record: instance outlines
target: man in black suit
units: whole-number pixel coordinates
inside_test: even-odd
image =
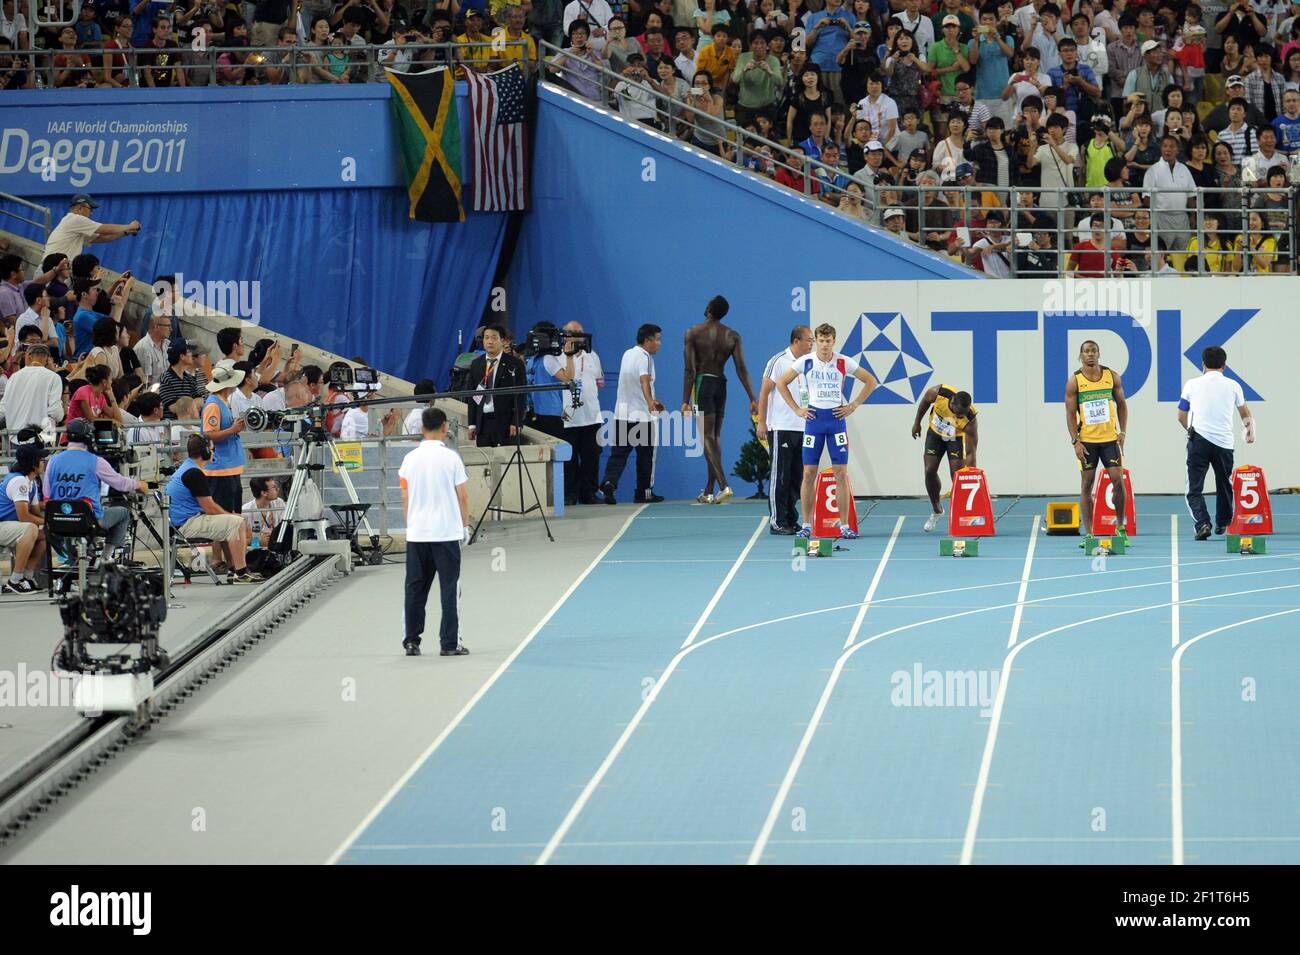
[[[494,396],[485,394],[473,396],[468,403],[469,439],[474,441],[478,447],[494,447],[515,441],[518,426],[523,417],[524,395]],[[470,366],[470,387],[484,391],[499,388],[527,385],[525,365],[521,359],[503,351],[505,332],[498,324],[485,327],[482,338],[486,354],[476,358]]]

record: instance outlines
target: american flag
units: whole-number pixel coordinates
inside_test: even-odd
[[[518,64],[490,74],[481,74],[467,69],[470,118],[472,128],[473,198],[471,208],[475,211],[515,211],[526,209],[527,185],[527,150],[525,121],[525,78]]]

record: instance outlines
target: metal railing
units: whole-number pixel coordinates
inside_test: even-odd
[[[26,57],[30,66],[29,81],[44,88],[141,87],[150,85],[144,74],[152,71],[155,86],[180,85],[174,78],[178,73],[184,76],[186,85],[203,86],[361,83],[382,81],[385,71],[420,72],[446,65],[491,72],[517,62],[529,74],[536,68],[525,40],[487,39],[471,42],[340,45],[212,46],[196,49],[188,45],[167,48],[133,47],[124,50],[103,48],[52,49],[14,52],[15,58]],[[160,66],[148,60],[154,53],[173,52],[176,60]],[[73,56],[89,62],[55,65],[55,57]]]
[[[43,230],[43,242],[47,240],[52,229],[52,213],[49,207],[39,205],[22,198],[5,193],[0,193],[0,203],[16,205],[21,209],[30,210],[41,218],[31,219],[26,217],[17,211],[0,206],[0,215],[34,226],[39,229]]]

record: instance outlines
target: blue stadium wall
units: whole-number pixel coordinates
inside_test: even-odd
[[[0,115],[0,191],[52,207],[56,223],[72,194],[87,191],[103,204],[95,217],[108,222],[142,221],[141,235],[90,248],[113,270],[129,269],[146,281],[160,274],[181,274],[186,281],[219,282],[259,280],[259,319],[266,327],[345,355],[361,355],[383,370],[412,380],[430,375],[446,384],[460,331],[468,338],[486,306],[507,223],[503,214],[469,214],[464,224],[423,224],[409,220],[392,127],[387,85],[331,86],[9,92]],[[37,232],[0,215],[2,227],[35,238]]]
[[[757,393],[765,360],[786,346],[792,325],[807,322],[807,292],[811,280],[970,279],[978,275],[748,174],[564,94],[540,90],[531,215],[525,218],[507,287],[512,324],[521,329],[545,318],[559,325],[576,317],[592,333],[608,379],[601,408],[612,411],[620,357],[644,322],[663,327],[663,346],[656,360],[657,394],[671,411],[680,408],[683,394],[683,335],[715,293],[724,295],[732,305],[727,321],[743,334],[746,358]],[[656,460],[656,490],[670,498],[695,497],[707,477],[703,459],[679,447],[664,447]],[[732,374],[723,437],[724,465],[730,474],[750,427],[747,398]],[[623,479],[625,496],[631,493],[632,475]]]

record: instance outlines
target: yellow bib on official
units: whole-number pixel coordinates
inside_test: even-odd
[[[1114,400],[1114,376],[1109,368],[1102,366],[1102,377],[1096,381],[1089,380],[1080,369],[1074,372],[1078,394],[1078,420],[1080,440],[1086,443],[1108,443],[1118,439],[1116,406]]]

